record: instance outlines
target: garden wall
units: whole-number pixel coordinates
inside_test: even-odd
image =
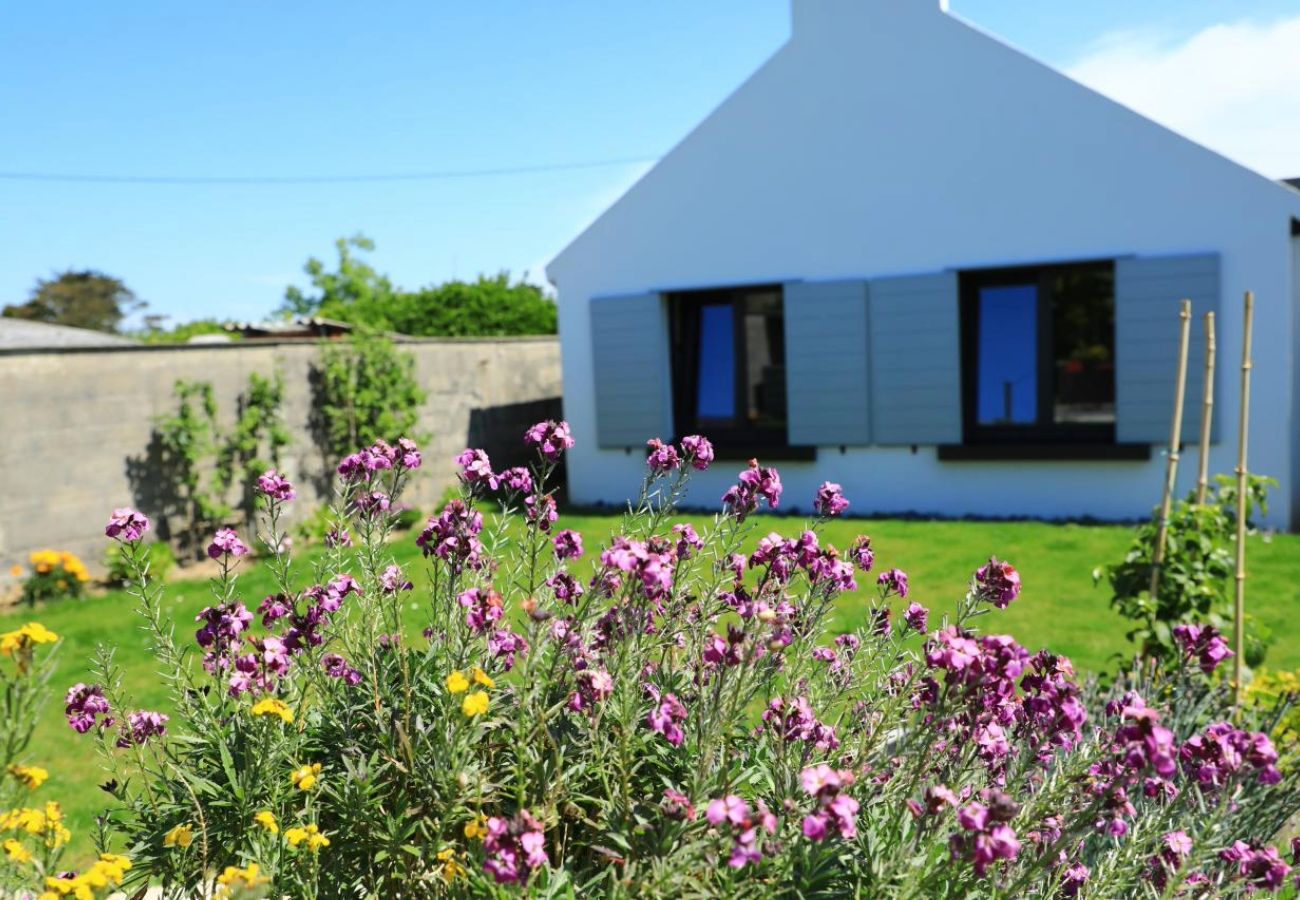
[[[233,422],[238,398],[252,373],[267,375],[278,369],[284,380],[283,418],[294,436],[283,467],[300,488],[299,509],[305,511],[322,501],[314,484],[328,465],[312,436],[309,423],[312,400],[310,373],[320,354],[317,345],[297,342],[0,352],[0,581],[8,581],[10,566],[26,562],[30,551],[46,547],[73,551],[97,571],[104,551],[103,526],[112,507],[135,504],[147,512],[158,485],[147,454],[156,417],[174,411],[173,383],[180,378],[213,383],[224,427]],[[417,431],[424,435],[425,464],[405,498],[423,510],[433,506],[454,478],[453,456],[466,446],[485,446],[497,464],[508,464],[527,426],[538,419],[559,416],[561,387],[558,345],[554,337],[480,340],[410,340],[401,345],[415,357],[418,379],[428,396]]]

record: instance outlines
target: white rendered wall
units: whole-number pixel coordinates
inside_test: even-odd
[[[1166,131],[920,0],[796,0],[794,36],[755,75],[556,259],[547,271],[559,291],[566,413],[579,443],[569,458],[569,483],[575,500],[622,502],[638,485],[643,455],[596,449],[587,301],[598,295],[798,279],[860,277],[1074,259],[1216,251],[1222,255],[1223,302],[1219,327],[1222,443],[1212,451],[1212,472],[1232,470],[1241,338],[1241,295],[1250,288],[1258,295],[1250,468],[1283,479],[1269,521],[1281,527],[1292,521],[1293,302],[1290,217],[1300,215],[1300,196]],[[841,481],[857,511],[1127,518],[1146,515],[1159,496],[1164,461],[1091,463],[939,463],[933,449],[821,448],[818,463],[780,463],[789,505],[806,509],[818,482]],[[712,506],[741,465],[723,463],[698,481],[691,502]],[[1188,464],[1180,475],[1180,491],[1191,486],[1195,466]]]

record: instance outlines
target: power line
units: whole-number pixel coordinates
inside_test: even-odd
[[[190,185],[230,185],[249,184],[272,185],[422,181],[518,175],[576,170],[655,162],[659,157],[642,156],[601,160],[524,166],[385,174],[290,176],[151,176],[33,172],[0,172],[0,180],[39,182],[143,184]]]

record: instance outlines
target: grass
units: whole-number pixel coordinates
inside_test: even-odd
[[[980,620],[981,629],[1009,633],[1032,650],[1045,646],[1070,657],[1080,671],[1108,669],[1115,654],[1127,651],[1126,622],[1109,609],[1106,589],[1092,585],[1093,567],[1119,559],[1130,541],[1130,529],[1112,526],[1056,525],[1028,522],[997,523],[845,520],[829,524],[824,540],[846,549],[857,534],[871,534],[879,568],[899,567],[909,574],[913,599],[933,609],[934,622],[963,595],[971,572],[992,553],[1017,565],[1025,587],[1020,599],[1008,609]],[[97,645],[114,646],[126,689],[137,708],[168,710],[168,701],[130,596],[122,591],[79,602],[58,603],[34,610],[19,608],[0,615],[0,632],[9,630],[30,619],[38,620],[61,636],[54,685],[59,692],[76,682],[92,680],[89,665]],[[86,855],[94,816],[103,810],[105,795],[95,787],[102,778],[88,738],[76,735],[65,725],[59,696],[49,704],[30,751],[31,761],[49,768],[52,778],[37,797],[61,801],[76,835],[71,859]],[[1288,627],[1300,596],[1300,536],[1278,535],[1251,539],[1248,606],[1275,634],[1267,665],[1273,669],[1300,669],[1300,633]],[[178,582],[169,586],[165,603],[183,640],[192,635],[194,617],[211,599],[206,582]],[[561,523],[584,534],[589,560],[619,525],[616,516],[564,515]],[[268,571],[255,565],[241,577],[241,595],[251,608],[274,589]],[[840,599],[836,625],[847,630],[861,623],[868,594],[862,591]],[[789,533],[798,526],[794,520],[757,517],[755,538],[773,529]],[[411,534],[392,547],[399,562],[412,563],[419,557]],[[421,614],[418,600],[407,605],[408,632],[419,633]],[[407,565],[416,582],[418,595],[420,565]],[[295,566],[301,574],[310,570],[306,558]]]

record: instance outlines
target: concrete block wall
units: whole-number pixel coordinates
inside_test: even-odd
[[[105,549],[102,527],[114,506],[147,504],[148,487],[132,476],[132,462],[145,456],[157,417],[175,410],[173,386],[178,379],[205,380],[214,384],[222,424],[230,426],[250,373],[269,375],[278,369],[284,380],[283,416],[293,436],[283,468],[300,489],[296,508],[306,513],[323,501],[312,484],[329,465],[311,436],[311,369],[319,358],[319,346],[307,342],[249,343],[222,345],[72,349],[0,352],[0,584],[15,563],[25,564],[32,549],[71,550],[97,571]],[[561,376],[558,344],[554,337],[480,340],[410,340],[401,346],[415,356],[418,379],[428,396],[417,429],[424,434],[424,465],[404,499],[423,509],[432,508],[455,477],[454,455],[467,446],[485,446],[501,468],[520,458],[522,432],[533,420],[560,415]]]

